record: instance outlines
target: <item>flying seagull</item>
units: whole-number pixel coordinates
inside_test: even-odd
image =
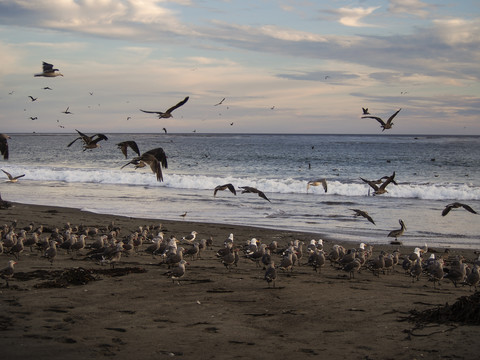
[[[392,125],[393,127],[393,123],[392,121],[399,112],[400,112],[401,108],[397,111],[392,115],[391,115],[387,121],[388,122],[384,122],[380,117],[372,116],[362,116],[362,118],[372,118],[376,120],[381,124],[382,130],[383,131],[387,129],[391,129]]]
[[[457,208],[463,207],[466,210],[474,214],[476,214],[478,213],[469,206],[469,205],[458,202],[453,202],[455,203],[448,204],[444,209],[442,212],[442,216],[446,216],[452,209]]]
[[[25,176],[25,174],[19,175],[20,176],[15,176],[15,177],[11,175],[11,174],[6,171],[2,169],[1,169],[7,176],[9,180],[8,181],[8,182],[12,182],[13,183],[18,181],[18,179]]]
[[[322,178],[324,179],[320,179],[309,181],[307,184],[307,192],[308,194],[309,187],[312,186],[317,186],[322,185],[325,192],[326,194],[327,190],[327,183],[326,179]]]
[[[370,222],[375,225],[376,225],[374,221],[370,215],[365,211],[358,209],[350,209],[355,212],[355,217],[361,216],[365,218]]]
[[[140,152],[138,146],[136,142],[132,140],[133,141],[124,141],[117,144],[116,144],[120,150],[121,150],[125,157],[126,160],[127,158],[127,151],[129,146],[138,156],[140,156]]]
[[[43,71],[44,72],[33,75],[36,77],[51,77],[62,76],[64,75],[60,73],[58,69],[54,69],[52,64],[51,64],[44,62],[42,63],[43,69]]]
[[[31,100],[33,102],[37,100],[39,98],[35,98],[32,96],[28,96]]]
[[[135,169],[144,167],[148,164],[151,168],[152,172],[156,174],[157,180],[159,182],[163,181],[163,177],[161,168],[168,168],[167,159],[165,152],[162,148],[156,148],[146,152],[135,158],[126,164],[121,167],[122,168],[130,164],[135,165]]]
[[[73,114],[73,113],[69,111],[69,107],[67,107],[65,111],[62,111],[62,113],[69,114]]]
[[[158,111],[148,111],[140,109],[140,111],[147,113],[154,113],[158,114],[158,118],[168,118],[172,117],[172,112],[179,107],[180,107],[186,103],[188,101],[189,97],[188,96],[183,100],[179,102],[179,103],[174,106],[173,106],[164,112]]]
[[[248,186],[242,186],[244,187],[239,187],[244,190],[242,190],[242,194],[245,193],[254,193],[258,194],[258,196],[270,202],[270,201],[263,192],[255,188]]]
[[[221,105],[225,100],[225,98],[223,98],[220,102],[214,105],[215,106]]]
[[[75,142],[80,139],[84,142],[84,146],[83,150],[92,149],[96,148],[101,146],[97,143],[102,140],[108,140],[107,136],[104,136],[106,135],[100,133],[92,135],[93,136],[88,136],[85,134],[76,129],[75,129],[78,133],[80,136],[75,139],[70,143],[66,146],[69,147]]]
[[[395,172],[393,172],[393,174],[386,179],[379,187],[375,182],[367,180],[363,178],[359,178],[362,180],[370,186],[374,191],[373,195],[380,195],[386,193],[387,191],[386,189],[387,185],[394,181],[395,176]]]
[[[9,157],[8,142],[7,140],[11,138],[9,135],[5,134],[1,133],[3,134],[0,134],[0,152],[2,156],[3,154],[4,160],[8,160]]]
[[[226,190],[227,189],[231,191],[234,195],[236,195],[236,191],[234,187],[231,183],[228,183],[228,184],[216,186],[214,190],[214,197],[215,197],[217,192],[220,191]]]
[[[368,108],[363,108],[362,106],[363,114],[364,115],[370,115],[369,110],[368,112]]]
[[[47,86],[42,88],[45,90],[51,90],[53,89]]]
[[[34,116],[36,117],[31,117],[29,118],[33,121],[38,119],[38,117]]]

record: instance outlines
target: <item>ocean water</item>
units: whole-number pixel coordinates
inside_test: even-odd
[[[255,226],[317,233],[318,237],[376,244],[390,242],[389,232],[400,227],[398,221],[402,218],[408,228],[400,239],[406,245],[443,247],[480,248],[480,217],[463,209],[453,209],[445,218],[440,215],[444,207],[454,201],[465,202],[480,213],[480,137],[472,136],[312,135],[218,134],[107,134],[109,140],[100,142],[101,148],[83,151],[81,141],[66,147],[78,134],[11,134],[9,161],[0,160],[0,167],[14,175],[25,174],[17,183],[0,183],[0,192],[5,200],[24,203],[72,207],[100,213],[155,219],[182,220],[181,214],[187,212],[188,221]],[[142,152],[161,146],[168,156],[168,169],[163,169],[164,182],[158,182],[149,168],[135,169],[130,165],[121,169],[134,155],[130,150],[127,160],[115,144],[127,140],[135,140]],[[368,185],[359,178],[374,180],[394,173],[398,185],[390,184],[385,195],[372,196]],[[264,192],[271,203],[254,194],[234,194],[223,190],[213,196],[214,186],[231,183],[236,187],[253,186]],[[328,193],[321,187],[310,187],[307,194],[307,182],[319,178],[327,179]],[[366,210],[376,222],[375,226],[362,217],[355,217],[352,209]]]

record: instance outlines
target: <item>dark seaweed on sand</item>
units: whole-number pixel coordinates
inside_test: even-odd
[[[466,325],[480,325],[480,292],[475,292],[473,295],[460,297],[456,302],[451,305],[447,303],[442,307],[438,307],[433,309],[427,309],[422,311],[410,310],[410,315],[405,320],[417,323],[438,323],[442,324],[449,323],[456,323]]]

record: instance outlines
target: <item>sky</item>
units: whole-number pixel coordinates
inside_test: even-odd
[[[0,70],[0,133],[74,132],[76,128],[85,133],[161,133],[163,128],[172,133],[286,133],[327,134],[455,134],[480,135],[480,2],[476,0],[363,0],[359,1],[259,0],[226,1],[203,0],[0,0],[0,51],[2,62]],[[362,118],[362,107],[385,120],[401,108],[390,129],[383,132],[376,119]],[[173,118],[163,119],[139,110],[164,111],[187,97],[189,102],[172,112]],[[49,78],[32,76],[42,71],[42,61],[53,64],[64,76]],[[68,108],[71,114],[61,113]]]

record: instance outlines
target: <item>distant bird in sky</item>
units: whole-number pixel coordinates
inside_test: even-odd
[[[39,118],[37,117],[30,117],[31,120],[34,121],[32,120],[36,120]]]
[[[234,124],[234,122],[232,122],[231,121],[230,126],[233,126]]]
[[[47,86],[42,88],[45,90],[51,90],[53,89]]]
[[[76,129],[75,129],[78,133],[80,136],[75,139],[70,143],[66,146],[69,147],[75,142],[80,139],[84,142],[84,145],[83,150],[92,149],[96,148],[101,146],[97,143],[102,140],[108,140],[108,137],[103,134],[100,133],[92,135],[93,136],[88,136],[85,134]]]
[[[65,111],[62,111],[62,113],[69,114],[73,114],[73,113],[69,111],[69,107],[67,107]]]
[[[327,183],[326,179],[322,178],[324,179],[320,179],[309,181],[307,184],[307,192],[308,194],[309,187],[312,186],[317,186],[322,185],[325,193],[327,192]]]
[[[8,95],[13,95],[14,93],[14,91],[12,91],[8,93],[10,94]]]
[[[120,150],[121,150],[125,157],[126,160],[127,158],[127,151],[129,146],[138,156],[140,156],[140,152],[138,146],[136,142],[132,140],[133,141],[124,141],[116,144]]]
[[[255,188],[248,186],[242,186],[244,187],[239,187],[244,190],[242,190],[242,194],[245,193],[254,193],[258,194],[258,196],[270,202],[270,201],[263,192]]]
[[[148,111],[140,109],[140,111],[147,113],[154,113],[158,114],[158,118],[168,118],[172,117],[172,112],[183,105],[188,101],[189,97],[188,95],[184,100],[181,101],[175,105],[168,109],[164,112],[160,111]]]
[[[469,205],[458,202],[453,202],[455,203],[448,204],[444,209],[442,212],[442,216],[446,216],[452,209],[463,207],[466,210],[474,214],[476,214],[478,213],[469,206]]]
[[[93,93],[93,92],[89,92],[89,93],[92,97]]]
[[[364,115],[370,115],[368,108],[363,108],[362,106],[363,114]]]
[[[392,125],[393,127],[393,122],[392,122],[396,115],[400,112],[401,108],[398,110],[392,115],[389,118],[385,123],[384,120],[379,117],[373,116],[362,116],[362,118],[372,118],[376,120],[381,124],[382,130],[383,131],[387,129],[391,129]]]
[[[131,119],[131,117],[129,115],[126,119],[127,121]]]
[[[42,63],[43,71],[44,72],[33,75],[36,77],[51,77],[62,76],[64,75],[60,73],[58,69],[54,69],[52,64],[50,64],[48,63],[44,62]]]
[[[10,182],[14,183],[18,181],[18,179],[25,176],[25,174],[19,175],[20,176],[15,176],[15,177],[11,175],[11,174],[6,171],[2,169],[1,169],[7,176],[9,180],[7,181]]]
[[[11,137],[9,135],[1,133],[0,136],[0,152],[2,156],[3,154],[4,160],[8,160],[9,156],[8,141]]]
[[[162,129],[163,130],[165,134],[167,134],[167,130],[164,126]]]
[[[358,209],[350,209],[355,212],[355,217],[361,216],[365,218],[370,222],[375,225],[375,223],[371,216],[365,211]]]
[[[231,191],[234,195],[236,195],[236,191],[234,187],[231,183],[228,183],[228,184],[216,186],[214,190],[214,197],[215,197],[217,192],[220,191],[226,190],[227,189]]]
[[[37,100],[39,98],[35,98],[32,96],[28,96],[31,100],[33,102]]]
[[[155,148],[144,153],[137,157],[136,157],[126,164],[121,167],[122,169],[126,166],[130,164],[135,165],[135,169],[144,167],[148,164],[155,175],[156,173],[157,181],[163,181],[163,176],[161,168],[168,168],[167,157],[163,149],[161,148]]]
[[[386,193],[387,191],[386,189],[387,185],[394,181],[395,176],[395,172],[393,172],[393,174],[386,179],[379,187],[375,182],[367,180],[363,178],[359,178],[363,181],[369,185],[374,191],[374,195],[380,195]]]
[[[223,98],[220,102],[214,105],[215,106],[221,105],[225,100],[225,98]]]

